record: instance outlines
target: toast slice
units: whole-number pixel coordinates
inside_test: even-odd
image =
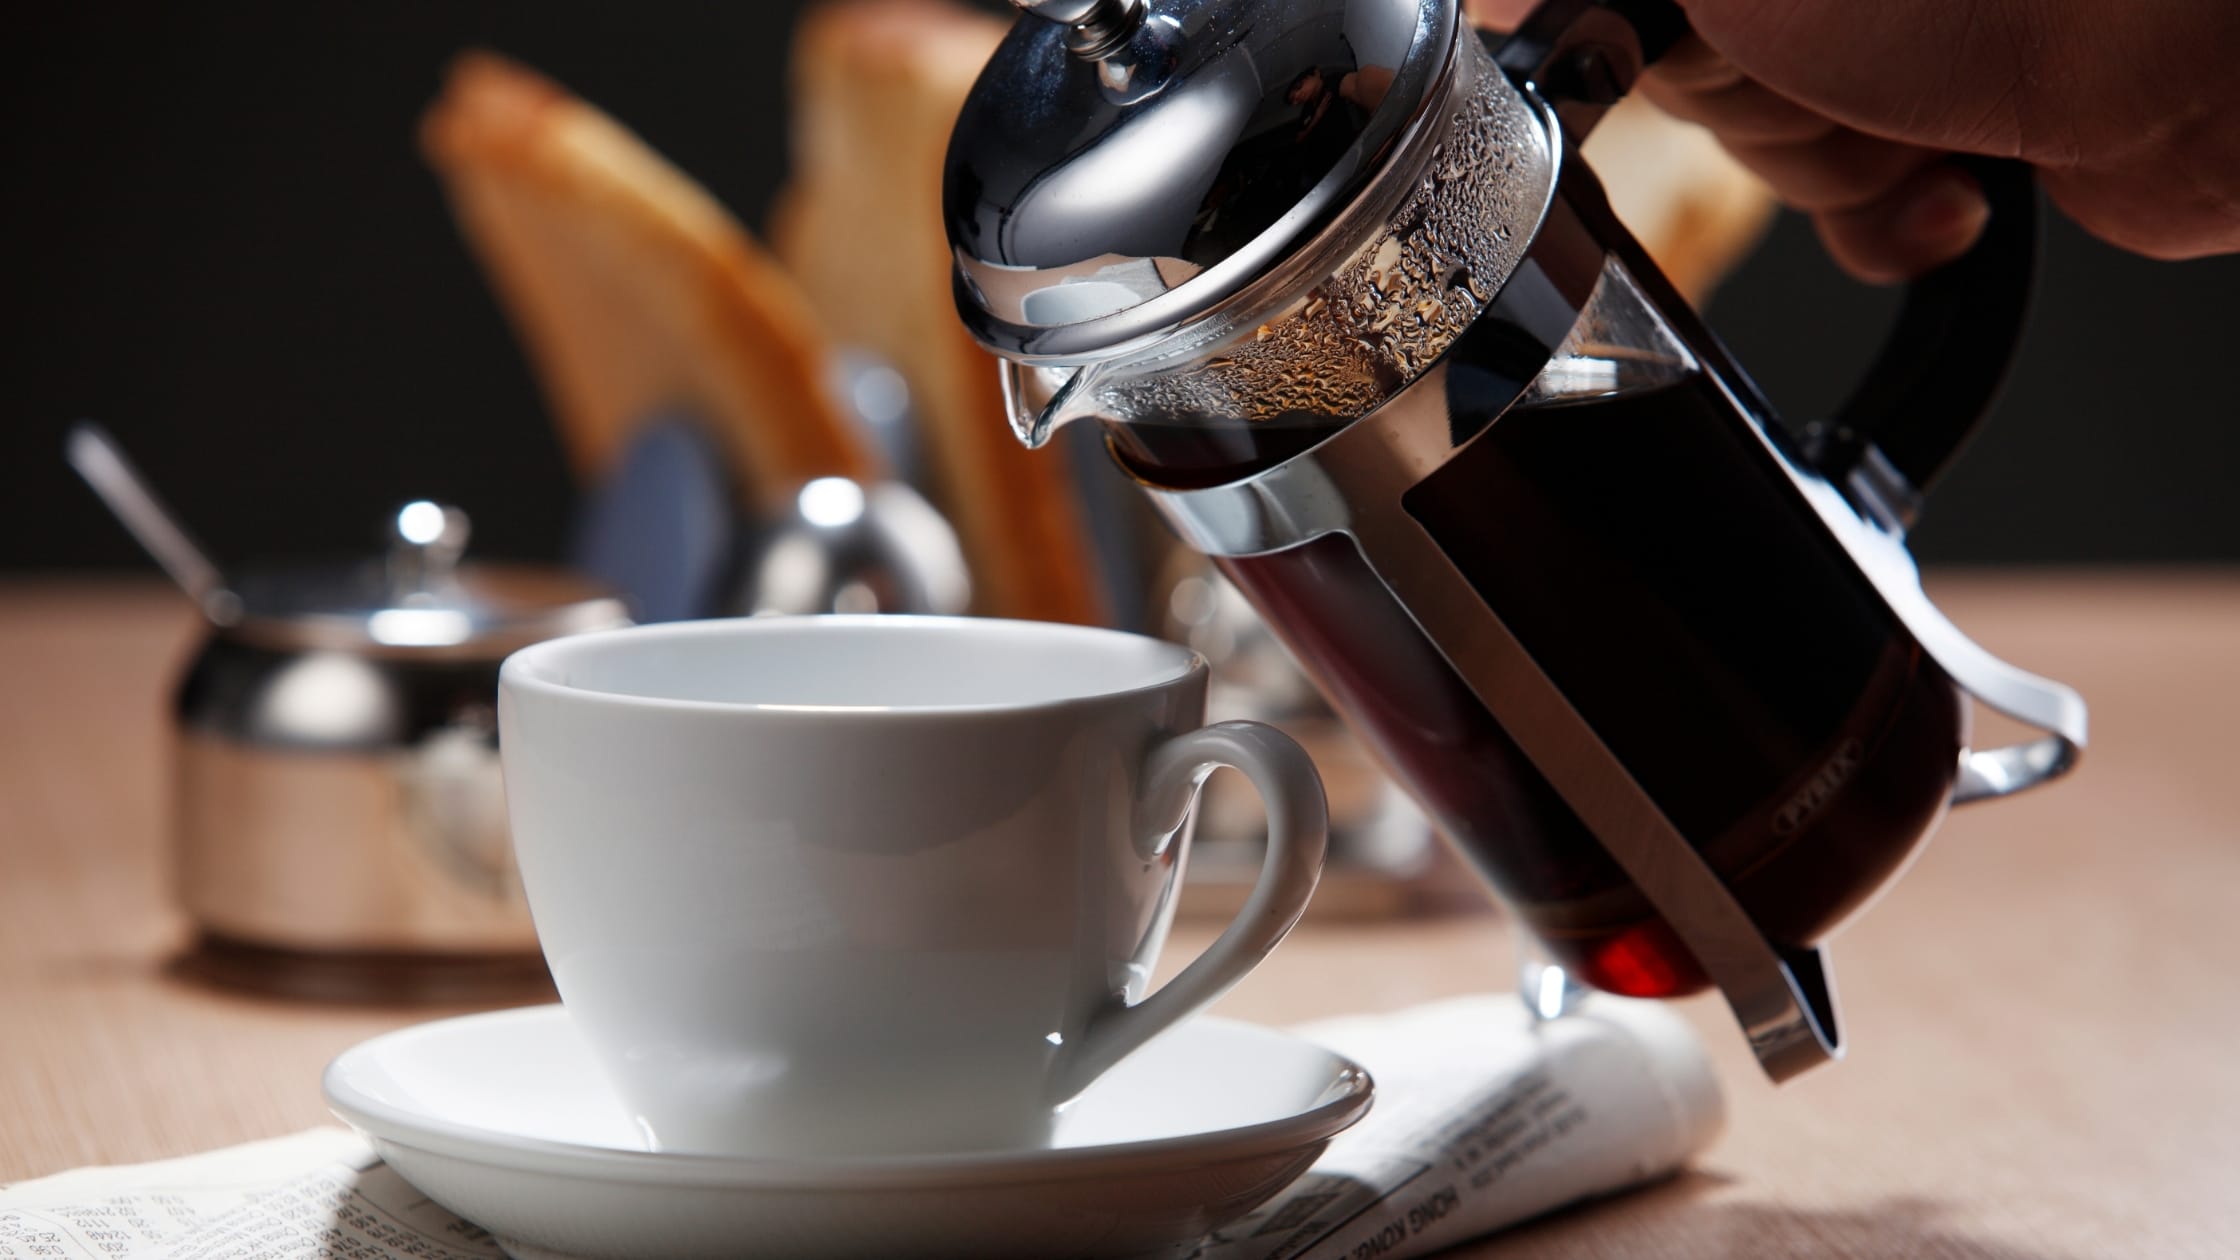
[[[1005,420],[995,359],[969,338],[955,312],[951,286],[952,262],[941,215],[941,175],[950,129],[969,89],[1007,26],[999,19],[935,0],[840,0],[803,15],[792,53],[792,172],[771,221],[774,251],[797,278],[827,331],[842,343],[866,348],[891,363],[908,380],[933,478],[932,496],[957,528],[973,573],[977,611],[992,615],[1096,624],[1105,617],[1101,590],[1067,461],[1060,450],[1030,452],[1019,446]]]
[[[1642,97],[1627,97],[1607,113],[1582,147],[1584,155],[1602,181],[1614,211],[1690,303],[1704,303],[1718,284],[1758,243],[1777,208],[1767,186],[1733,159],[1706,129],[1671,118]]]
[[[610,470],[639,425],[658,415],[688,414],[710,428],[729,454],[734,483],[755,507],[767,512],[812,478],[833,474],[867,481],[878,473],[872,451],[830,395],[832,350],[794,281],[706,191],[611,118],[534,72],[490,53],[471,53],[458,59],[420,129],[423,151],[441,176],[458,222],[523,342],[579,478],[594,481]]]

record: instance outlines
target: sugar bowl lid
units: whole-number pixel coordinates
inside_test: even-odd
[[[425,659],[494,660],[528,644],[565,634],[628,624],[627,608],[620,599],[584,579],[560,570],[527,566],[460,563],[471,527],[464,511],[418,500],[403,507],[394,519],[386,557],[352,565],[270,570],[243,574],[234,584],[221,621],[227,636],[258,646],[283,650],[321,649]]]
[[[943,211],[958,265],[958,304],[974,334],[998,351],[1025,361],[1077,361],[1106,356],[1169,330],[1238,292],[1331,220],[1367,182],[1432,94],[1460,28],[1457,0],[1013,0],[1028,13],[999,45],[962,109],[946,159]]]

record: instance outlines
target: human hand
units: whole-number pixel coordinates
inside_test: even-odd
[[[2240,81],[2227,64],[2240,48],[2240,5],[2206,0],[2135,0],[2123,5],[2070,0],[1682,0],[1695,31],[1646,74],[1639,88],[1675,116],[1705,125],[1790,206],[1812,213],[1826,247],[1847,270],[1872,281],[1900,280],[1954,258],[1974,242],[1988,214],[1979,187],[1945,157],[1957,152],[2015,157],[2031,163],[2054,202],[2086,229],[2117,245],[2164,259],[2240,250]],[[1530,0],[1476,0],[1471,16],[1496,27],[1510,27],[1532,8]]]

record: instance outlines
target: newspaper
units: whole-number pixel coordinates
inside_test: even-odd
[[[1724,1103],[1706,1054],[1685,1022],[1661,1004],[1595,996],[1579,1012],[1554,1021],[1537,1022],[1513,994],[1455,999],[1390,1015],[1329,1020],[1294,1030],[1364,1064],[1377,1083],[1377,1099],[1366,1119],[1338,1137],[1306,1175],[1262,1207],[1208,1236],[1197,1260],[1407,1260],[1475,1239],[1580,1200],[1603,1196],[1671,1174],[1709,1145],[1724,1125]]]
[[[1577,1015],[1537,1024],[1513,995],[1460,998],[1391,1015],[1326,1021],[1298,1031],[1365,1064],[1378,1083],[1370,1116],[1337,1139],[1309,1172],[1273,1200],[1208,1237],[1195,1254],[1204,1260],[1406,1260],[1476,1238],[1572,1202],[1616,1192],[1675,1171],[1716,1137],[1724,1108],[1702,1048],[1679,1017],[1657,1005],[1596,996]],[[488,1234],[430,1201],[384,1165],[362,1139],[340,1128],[313,1131],[160,1163],[81,1169],[0,1189],[0,1260],[308,1260],[483,1260],[503,1254]]]
[[[199,1155],[140,1165],[80,1169],[0,1189],[0,1258],[7,1260],[153,1260],[294,1260],[300,1258],[486,1260],[503,1254],[488,1234],[433,1203],[383,1164],[365,1141],[347,1130],[324,1128]]]

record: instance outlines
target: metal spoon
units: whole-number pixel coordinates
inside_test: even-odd
[[[242,602],[215,565],[136,470],[109,434],[95,422],[81,421],[73,425],[66,438],[65,459],[102,500],[116,518],[214,624],[227,627],[240,619]]]
[[[925,474],[908,384],[896,370],[870,351],[850,347],[835,358],[831,387],[843,410],[879,451],[890,472],[889,479],[867,484],[840,477],[821,477],[807,483],[754,541],[730,610],[747,613],[911,613],[961,615],[967,611],[971,588],[969,571],[958,536],[949,523],[911,484]]]
[[[752,614],[846,612],[962,614],[970,602],[970,580],[962,551],[952,527],[913,488],[892,480],[865,487],[845,478],[825,477],[804,485],[780,521],[767,530],[749,563],[732,605],[735,611]]]

